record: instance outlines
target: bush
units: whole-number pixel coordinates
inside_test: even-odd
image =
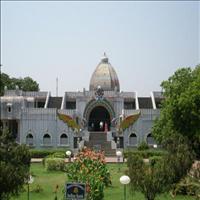
[[[42,163],[44,167],[45,165],[46,159],[49,158],[60,158],[65,159],[65,153],[63,152],[56,152],[54,153],[49,155],[42,159]]]
[[[162,150],[153,150],[149,149],[149,150],[142,151],[136,150],[130,150],[124,151],[124,157],[127,158],[132,155],[137,155],[143,158],[144,159],[145,159],[155,156],[162,156],[166,154],[166,151]]]
[[[147,164],[141,156],[137,154],[129,154],[127,161],[128,170],[128,174],[131,180],[130,185],[132,192],[137,191],[142,192],[147,200],[154,200],[158,194],[166,192],[173,188],[175,184],[180,182],[180,181],[188,172],[191,167],[193,160],[193,156],[190,147],[186,141],[182,140],[182,138],[177,138],[177,140],[171,138],[169,145],[166,149],[168,152],[160,158],[155,158],[157,157],[150,158],[150,164]],[[193,188],[190,187],[190,192],[194,194]]]
[[[104,195],[103,191],[105,186],[111,185],[111,181],[110,174],[106,166],[105,159],[104,155],[101,153],[97,153],[91,150],[87,149],[83,149],[83,151],[78,154],[75,161],[67,168],[67,175],[69,180],[73,182],[81,182],[86,184],[87,192],[88,193],[87,200],[102,200],[104,196]]]
[[[154,166],[157,162],[158,162],[163,158],[160,156],[151,156],[153,157],[149,157],[149,161],[150,165]]]
[[[172,196],[174,196],[178,194],[183,195],[190,195],[195,196],[200,199],[200,162],[196,161],[193,165],[191,169],[190,170],[189,174],[177,184],[175,186],[173,190],[172,191]]]
[[[194,178],[192,179],[200,180],[200,161],[196,161],[193,165],[189,173],[190,177]]]
[[[44,164],[45,162],[45,166],[46,170],[51,171],[53,170],[58,171],[65,171],[65,160],[61,158],[46,158]]]
[[[31,157],[34,158],[43,158],[49,155],[50,153],[51,155],[51,152],[47,150],[42,150],[34,149],[30,149]]]
[[[66,157],[64,152],[56,152],[54,153],[49,155],[45,158],[65,158]]]
[[[1,200],[10,199],[11,196],[18,195],[23,187],[24,183],[24,180],[27,179],[27,176],[29,172],[30,162],[31,157],[30,156],[29,149],[25,146],[27,145],[20,145],[16,143],[15,138],[14,138],[12,133],[10,133],[8,129],[4,129],[0,128],[0,198]]]
[[[157,195],[158,194],[162,192],[165,186],[165,179],[160,176],[164,175],[164,174],[162,170],[162,163],[157,163],[154,165],[149,165],[148,163],[144,162],[143,158],[139,155],[135,154],[137,155],[130,155],[127,160],[128,171],[127,171],[129,176],[131,180],[130,185],[131,192],[138,191],[140,191],[144,195],[146,200],[154,200]]]
[[[30,149],[31,158],[44,158],[50,155],[55,154],[62,155],[60,154],[65,155],[65,152],[69,149],[47,149],[49,150],[45,149]],[[54,156],[57,157],[59,156]],[[63,156],[62,157],[63,159]]]
[[[183,179],[177,184],[176,184],[175,188],[172,191],[172,196],[181,195],[187,195],[196,196],[196,198],[199,194],[200,196],[200,183],[193,181],[191,178],[187,177]]]
[[[137,149],[141,151],[149,149],[149,148],[148,144],[144,141],[140,143]]]

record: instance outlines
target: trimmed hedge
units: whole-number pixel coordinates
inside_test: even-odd
[[[141,151],[146,150],[150,149],[149,148],[148,144],[144,141],[140,143],[137,149]]]
[[[63,157],[64,154],[65,156],[65,152],[70,149],[47,149],[49,150],[45,149],[30,149],[31,158],[44,158],[50,155],[56,154],[61,155],[62,155],[62,159]],[[59,156],[53,156],[56,157],[61,157]]]
[[[142,150],[144,151],[138,150],[125,150],[124,153],[124,157],[127,158],[132,155],[137,155],[143,158],[144,159],[145,159],[156,156],[162,156],[167,153],[165,152],[167,151],[161,150],[154,150],[148,149],[150,150]]]
[[[51,154],[46,157],[45,156],[45,160],[47,158],[65,158],[66,156],[65,152],[56,152],[52,154]]]
[[[153,157],[149,157],[149,163],[153,166],[163,158],[160,156],[151,156]]]
[[[65,159],[61,158],[46,158],[45,161],[45,167],[47,171],[65,171]]]
[[[60,158],[65,159],[65,153],[63,152],[56,152],[54,153],[49,155],[42,159],[42,163],[44,167],[45,165],[46,159],[51,158]]]

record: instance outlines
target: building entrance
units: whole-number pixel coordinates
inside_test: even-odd
[[[91,131],[105,131],[107,129],[108,132],[110,130],[110,126],[111,122],[110,115],[108,111],[105,107],[101,106],[98,106],[94,108],[93,109],[90,113],[88,123],[88,130]]]

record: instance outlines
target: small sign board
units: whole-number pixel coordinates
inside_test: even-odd
[[[85,193],[86,189],[85,184],[79,183],[67,183],[66,186],[66,195],[65,195],[67,200],[83,200],[85,199],[86,191]]]

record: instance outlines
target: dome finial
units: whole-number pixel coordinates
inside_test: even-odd
[[[104,52],[103,56],[101,60],[101,62],[108,63],[108,58],[105,52]]]

